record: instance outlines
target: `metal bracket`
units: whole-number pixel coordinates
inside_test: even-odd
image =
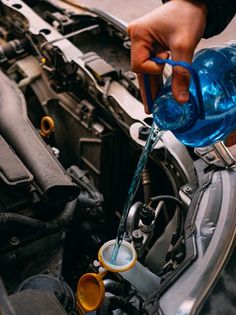
[[[103,59],[100,57],[94,52],[89,52],[85,54],[81,58],[84,62],[85,63],[85,67],[89,70],[96,79],[98,83],[104,85],[104,82],[105,78],[109,77],[115,80],[119,79],[118,78],[118,74],[116,70],[109,64]]]
[[[194,150],[196,154],[204,160],[207,164],[212,165],[223,168],[229,168],[235,165],[236,161],[232,155],[230,151],[230,149],[225,146],[224,142],[220,141],[210,146],[199,148],[195,148]]]

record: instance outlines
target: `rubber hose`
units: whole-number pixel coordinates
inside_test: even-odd
[[[152,184],[150,176],[150,173],[148,169],[146,168],[145,168],[142,173],[142,182],[144,198],[144,202],[146,203],[150,200],[152,188],[151,184]]]
[[[81,171],[77,166],[73,165],[67,171],[70,176],[74,181],[77,184],[82,188],[88,192],[92,198],[98,201],[97,190],[93,185],[89,184],[89,180],[85,175],[81,175]],[[82,179],[83,177],[84,179],[84,180]]]
[[[111,315],[113,310],[120,309],[127,313],[129,315],[140,315],[140,312],[132,305],[123,298],[118,296],[109,296],[111,297],[106,297],[104,301],[103,306],[97,313],[100,315]]]
[[[181,201],[177,198],[173,196],[167,195],[161,195],[159,196],[158,196],[150,198],[150,199],[152,202],[161,201],[173,201],[179,205],[182,210],[183,206],[183,205]]]
[[[72,165],[67,171],[70,176],[76,184],[88,192],[92,199],[93,199],[96,201],[96,205],[95,205],[97,209],[100,213],[103,213],[103,209],[101,205],[103,202],[103,197],[102,195],[95,186],[96,185],[93,185],[89,179],[76,165]]]
[[[109,292],[115,295],[121,295],[123,291],[123,284],[117,281],[110,279],[107,279],[103,280],[105,288],[105,291],[108,292]]]
[[[153,202],[160,201],[171,201],[176,203],[179,207],[180,208],[177,208],[177,224],[176,230],[177,228],[177,233],[178,235],[182,234],[183,230],[183,211],[182,213],[183,206],[182,202],[177,198],[173,196],[167,195],[162,195],[154,197],[153,196],[150,200]]]
[[[46,222],[46,229],[56,229],[64,226],[68,224],[73,215],[76,208],[77,203],[77,199],[76,199],[72,201],[68,203],[67,203],[64,209],[60,215],[56,218],[50,221]]]
[[[50,221],[46,222],[37,219],[14,213],[1,213],[0,216],[0,223],[14,222],[21,223],[27,225],[28,225],[42,229],[51,230],[55,230],[60,228],[64,226],[69,223],[70,219],[71,219],[76,208],[77,200],[78,199],[76,199],[72,201],[68,203],[67,203],[64,209],[60,215],[56,218]]]

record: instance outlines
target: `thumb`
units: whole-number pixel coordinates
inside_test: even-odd
[[[175,66],[174,68],[173,66],[172,77],[172,93],[177,102],[182,103],[186,103],[189,99],[189,95],[190,73],[188,70],[180,66]],[[194,54],[194,49],[184,48],[180,48],[172,50],[172,59],[175,61],[184,61],[190,63],[192,62],[193,52]]]

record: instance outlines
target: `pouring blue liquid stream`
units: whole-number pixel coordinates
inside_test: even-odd
[[[133,199],[138,189],[142,173],[143,170],[146,164],[148,157],[156,143],[161,138],[162,134],[163,133],[159,130],[158,130],[154,123],[153,123],[148,137],[137,165],[137,167],[132,180],[128,193],[127,199],[124,208],[122,216],[120,222],[117,234],[115,245],[112,252],[111,261],[112,264],[115,264],[119,250],[121,244],[125,233],[125,226],[128,213],[133,201]]]

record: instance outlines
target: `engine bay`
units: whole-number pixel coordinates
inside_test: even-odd
[[[131,180],[152,124],[152,118],[144,113],[136,76],[130,69],[130,43],[124,23],[99,10],[69,4],[65,1],[35,1],[1,0],[0,5],[0,153],[0,226],[1,230],[0,249],[0,266],[2,282],[0,286],[2,310],[3,314],[79,314],[76,299],[77,285],[81,276],[86,273],[98,273],[101,266],[98,261],[98,251],[105,242],[115,238]],[[213,256],[221,258],[219,254],[207,256],[211,246],[215,244],[216,230],[221,229],[220,238],[225,232],[227,241],[223,245],[231,249],[235,226],[234,193],[225,194],[224,187],[235,187],[235,172],[228,170],[210,149],[195,151],[188,149],[169,132],[165,132],[155,146],[142,173],[142,179],[126,220],[125,240],[131,244],[137,252],[139,271],[130,277],[117,273],[108,272],[104,278],[105,298],[99,309],[90,314],[175,314],[191,290],[174,288],[182,276],[180,285],[184,285],[184,277],[195,286],[194,272],[203,277],[206,271]],[[172,298],[171,288],[182,297],[170,306],[167,301]],[[222,223],[230,214],[232,226],[226,228]],[[205,283],[201,279],[201,286],[197,284],[193,291],[198,295]],[[169,76],[169,69],[165,68],[164,77]],[[196,265],[202,268],[202,274],[197,269]],[[161,298],[165,301],[160,305]]]

